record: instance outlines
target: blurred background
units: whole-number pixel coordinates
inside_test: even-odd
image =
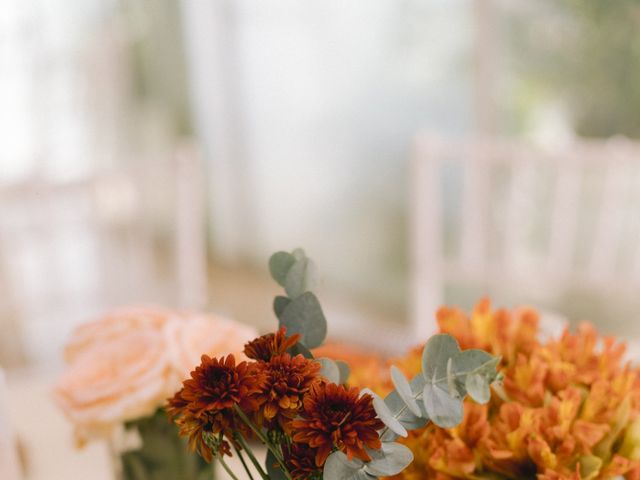
[[[277,288],[269,278],[265,264],[271,252],[302,246],[318,265],[324,279],[320,293],[334,337],[397,353],[434,329],[433,310],[443,302],[470,308],[482,295],[490,295],[496,305],[533,304],[553,319],[592,320],[603,333],[640,338],[640,147],[635,143],[640,135],[640,1],[558,0],[370,0],[356,3],[336,0],[85,0],[0,0],[0,197],[0,363],[10,378],[32,378],[22,372],[56,372],[62,367],[61,348],[73,327],[110,307],[130,303],[151,303],[216,311],[267,330],[275,325],[270,305]],[[12,401],[21,402],[34,386],[15,386]]]

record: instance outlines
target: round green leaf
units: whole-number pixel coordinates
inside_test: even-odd
[[[367,452],[372,456],[372,461],[365,464],[364,470],[368,473],[378,476],[390,476],[399,474],[402,471],[413,461],[413,454],[409,448],[398,443],[392,442],[383,442],[381,450]]]
[[[273,308],[274,312],[279,320],[287,306],[291,303],[291,299],[287,297],[281,296],[276,296],[274,299]]]
[[[310,259],[305,257],[306,258],[297,259],[289,269],[286,274],[283,285],[288,296],[293,300],[306,292],[310,291],[316,286],[316,269],[315,265]]]
[[[401,371],[395,366],[391,366],[390,372],[392,381],[400,398],[404,401],[407,407],[415,416],[420,416],[420,409],[413,395],[409,382]]]
[[[350,461],[342,451],[335,451],[329,455],[325,463],[323,471],[323,478],[329,480],[353,480],[358,478],[357,473],[363,466],[363,462],[356,458]]]
[[[339,383],[344,385],[345,384],[346,384],[350,375],[350,369],[349,365],[345,362],[340,360],[336,360],[336,362],[335,362],[338,367],[340,372],[340,376]]]
[[[330,383],[340,384],[340,371],[338,365],[332,360],[328,358],[318,358],[316,359],[321,365],[320,375],[327,379]]]
[[[288,271],[289,271],[296,261],[296,258],[291,253],[280,251],[272,255],[269,260],[269,268],[272,278],[280,285],[284,287]]]
[[[396,434],[403,437],[407,437],[408,433],[406,429],[394,415],[383,400],[373,393],[373,406],[378,416],[383,423]]]
[[[463,415],[463,404],[461,398],[453,398],[449,395],[448,391],[442,388],[437,384],[427,382],[424,387],[423,394],[423,402],[430,419],[438,426],[444,428],[452,428],[458,425],[462,421]]]
[[[428,422],[428,417],[424,406],[422,402],[418,403],[421,412],[420,416],[414,415],[406,406],[405,402],[401,399],[396,390],[394,390],[383,399],[386,405],[406,430],[414,430],[424,427]],[[382,437],[382,441],[393,441],[399,436],[392,431],[388,429]]]
[[[319,302],[314,294],[310,292],[307,292],[292,300],[284,310],[280,318],[280,325],[286,327],[289,335],[296,333],[301,335],[301,342],[308,348],[315,348],[321,345],[326,338],[327,328],[327,324]]]
[[[302,344],[303,343],[298,342],[292,347],[288,350],[288,354],[289,353],[293,356],[300,354],[304,357],[308,359],[314,359],[314,356],[311,351]]]
[[[466,375],[466,390],[473,400],[481,404],[486,404],[490,400],[491,394],[489,384],[485,376],[476,373]]]
[[[434,377],[438,379],[446,379],[446,374],[447,364],[450,358],[454,358],[460,353],[460,349],[455,338],[448,334],[439,334],[431,337],[428,341],[423,350],[422,363],[422,368],[423,374],[427,381],[431,381]]]

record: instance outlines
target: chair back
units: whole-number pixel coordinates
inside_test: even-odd
[[[640,144],[617,138],[604,141],[582,141],[560,148],[547,148],[516,141],[484,140],[451,141],[426,135],[417,138],[412,161],[412,254],[413,280],[412,320],[415,332],[426,338],[436,327],[433,312],[441,303],[452,300],[444,295],[476,284],[478,294],[493,294],[500,290],[518,291],[529,302],[539,305],[549,305],[561,295],[574,289],[593,290],[605,295],[614,291],[626,298],[634,298],[640,283]]]

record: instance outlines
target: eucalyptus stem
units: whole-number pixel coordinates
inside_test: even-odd
[[[238,478],[229,467],[222,456],[221,455],[218,459],[225,470],[233,480],[239,480]]]
[[[269,476],[265,473],[257,459],[255,457],[249,446],[241,435],[235,435],[235,437],[249,457],[250,460],[262,478],[264,480],[269,480]]]
[[[250,480],[254,480],[253,476],[245,461],[244,457],[241,452],[239,448],[234,444],[233,447],[245,470]]]
[[[238,405],[234,405],[235,410],[239,416],[248,427],[252,430],[261,441],[271,452],[274,456],[280,465],[282,469],[284,474],[288,480],[293,480],[287,469],[285,465],[283,457],[281,453],[263,434],[260,430],[246,415],[241,409]]]
[[[444,382],[445,380],[454,379],[468,375],[477,373],[486,366],[490,362],[485,362],[485,363],[468,372],[451,372],[445,377],[437,379],[434,378],[431,382],[434,385],[438,383]],[[405,405],[396,413],[392,414],[395,419],[399,419],[402,414],[408,409],[407,405]],[[413,399],[418,400],[423,394],[424,390],[417,392],[413,397]],[[386,426],[385,427],[378,436],[383,437],[388,431],[390,427]]]

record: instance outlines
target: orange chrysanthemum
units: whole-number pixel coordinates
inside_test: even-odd
[[[304,399],[301,419],[292,421],[294,442],[304,443],[316,450],[315,462],[318,467],[322,466],[329,455],[335,448],[345,452],[350,460],[356,457],[365,461],[372,460],[364,448],[377,449],[381,448],[381,442],[377,431],[383,428],[384,424],[377,418],[373,405],[373,396],[366,394],[361,396],[358,388],[348,388],[342,385],[321,382],[313,385]]]
[[[500,369],[505,376],[504,385],[485,407],[466,401],[463,423],[454,429],[441,429],[431,424],[422,430],[412,432],[404,442],[414,451],[415,462],[395,478],[399,480],[438,479],[471,479],[486,477],[503,479],[580,480],[609,479],[618,476],[640,480],[640,371],[624,361],[624,346],[609,338],[601,338],[590,325],[582,324],[574,334],[566,331],[557,339],[541,342],[538,325],[538,313],[531,309],[502,310],[492,311],[489,300],[482,300],[469,317],[456,308],[442,308],[437,315],[440,331],[456,336],[462,348],[480,348],[503,358]],[[419,372],[421,347],[397,363],[409,376]]]
[[[262,406],[260,410],[261,417],[258,422],[259,424],[264,422],[267,427],[277,424],[285,431],[289,431],[289,423],[295,418],[302,407],[303,398],[313,383],[319,381],[320,364],[315,361],[306,359],[301,355],[292,356],[286,352],[272,357],[268,362],[260,362],[266,377],[266,382],[261,394]]]
[[[286,327],[282,327],[275,333],[270,333],[259,337],[245,345],[244,352],[247,357],[254,360],[269,361],[273,356],[285,353],[291,348],[296,345],[300,338],[300,334],[296,334],[286,337]]]
[[[307,480],[322,479],[322,469],[316,465],[316,450],[311,448],[307,444],[294,443],[287,447],[283,447],[283,452],[285,464],[291,475],[293,480]]]
[[[214,453],[204,441],[203,434],[223,435],[233,442],[233,432],[240,432],[247,436],[251,434],[244,423],[238,421],[234,409],[236,405],[246,412],[254,412],[260,405],[260,395],[266,380],[265,373],[254,364],[243,362],[236,365],[234,355],[217,359],[203,355],[201,365],[191,372],[191,378],[183,382],[183,388],[170,399],[166,411],[179,427],[181,436],[188,437],[191,449],[198,452],[209,462],[214,454],[224,454],[228,452],[228,447],[225,442],[220,443],[220,451]]]

